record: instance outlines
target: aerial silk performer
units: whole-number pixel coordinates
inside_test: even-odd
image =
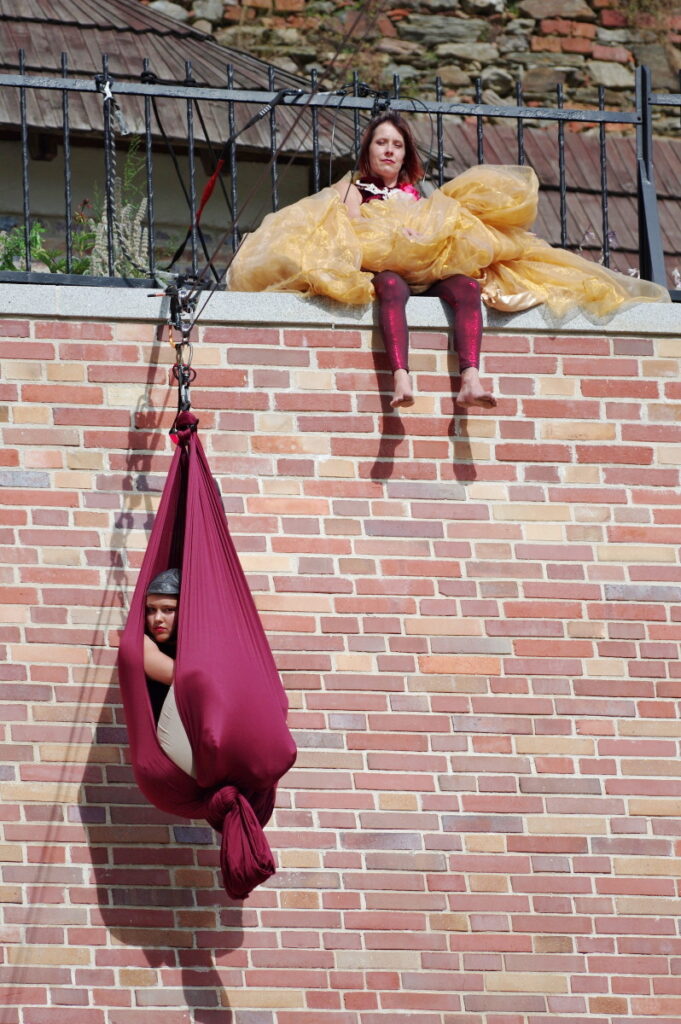
[[[242,899],[275,872],[274,860],[262,828],[272,815],[278,781],[293,764],[297,752],[286,722],[287,698],[228,529],[220,495],[196,431],[197,417],[185,410],[177,416],[177,446],[162,495],[120,643],[119,676],[135,778],[144,795],[160,810],[188,818],[205,818],[222,835],[220,859],[224,888],[233,899]],[[167,679],[156,668],[152,647],[168,668]],[[174,610],[174,620],[168,629],[162,627]]]

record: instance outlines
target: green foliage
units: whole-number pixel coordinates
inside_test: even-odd
[[[108,276],[107,235],[107,216],[103,201],[97,197],[92,205],[88,199],[83,200],[73,217],[71,268],[67,266],[66,254],[59,249],[47,247],[45,243],[46,227],[40,220],[31,220],[29,238],[31,269],[51,273],[70,273],[80,275]],[[147,207],[143,178],[145,162],[140,150],[140,136],[132,136],[120,177],[116,178],[114,189],[116,220],[114,231],[115,254],[114,273],[127,277],[146,276],[147,244],[147,232],[144,223]],[[6,231],[0,231],[0,271],[27,271],[25,230],[22,223]]]
[[[147,244],[147,230],[144,224],[147,210],[147,201],[145,197],[138,201],[124,202],[125,186],[123,179],[116,178],[114,189],[114,196],[116,215],[116,222],[114,226],[114,250],[113,273],[122,277],[146,276]],[[108,218],[105,210],[97,224],[90,259],[90,273],[97,276],[109,276],[108,253]]]
[[[50,273],[67,273],[66,255],[59,250],[46,247],[44,240],[47,228],[39,221],[31,221],[29,235],[29,246],[32,270],[45,270]],[[0,270],[9,271],[27,271],[25,230],[23,225],[18,225],[8,231],[0,232]],[[88,272],[90,263],[89,252],[95,234],[86,228],[77,227],[72,236],[73,250],[71,272],[77,274],[84,274]]]
[[[124,204],[141,204],[145,197],[145,186],[144,177],[146,168],[144,155],[141,151],[142,136],[136,135],[131,135],[121,177],[121,199]]]
[[[25,232],[22,224],[7,231],[0,232],[0,271],[26,270],[25,252]],[[29,246],[32,257],[42,246],[42,237],[45,229],[35,221],[31,226],[29,237]]]
[[[71,272],[75,274],[86,274],[90,272],[90,253],[94,243],[95,233],[93,229],[93,220],[87,209],[90,204],[88,200],[83,200],[74,217],[74,229],[72,235],[72,263]],[[64,256],[63,262],[65,268],[66,260]]]

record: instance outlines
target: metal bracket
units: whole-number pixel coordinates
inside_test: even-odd
[[[170,333],[170,343],[175,347],[175,362],[172,372],[178,386],[178,400],[177,413],[191,409],[189,388],[196,377],[196,371],[191,367],[193,348],[190,338],[198,295],[194,282],[185,275],[174,275],[166,286],[165,293],[170,299],[170,308],[168,318]],[[181,336],[179,341],[173,340],[173,330]],[[175,433],[175,423],[173,423],[170,433]]]
[[[181,335],[181,344],[187,344],[192,326],[197,299],[196,291],[186,275],[178,275],[166,286],[166,293],[170,298],[169,325]]]

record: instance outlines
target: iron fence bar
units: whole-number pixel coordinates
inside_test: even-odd
[[[674,94],[668,94],[650,93],[649,100],[651,105],[667,106],[674,107],[681,106],[681,90],[680,93]],[[681,89],[681,72],[679,73],[680,85],[680,91]]]
[[[272,191],[272,207],[275,212],[279,209],[278,170],[276,155],[277,155],[277,130],[276,109],[273,105],[269,113],[270,141],[270,160]],[[275,83],[274,68],[269,65],[268,72],[268,85],[273,94],[275,90]]]
[[[194,132],[193,107],[194,98],[187,99],[187,120],[188,174],[191,233],[191,260],[192,276],[196,277],[198,272],[197,234],[196,215],[196,178]],[[186,82],[192,82],[192,65],[190,61],[185,61]]]
[[[639,65],[636,70],[636,105],[641,114],[641,121],[636,134],[638,181],[638,209],[639,231],[640,276],[666,286],[666,274],[660,228],[653,169],[653,150],[651,92],[651,76],[648,68]]]
[[[442,186],[444,179],[444,119],[442,113],[440,112],[435,115],[436,120],[437,142],[437,175],[438,187]],[[435,82],[436,98],[438,102],[442,102],[443,88],[441,77],[437,75]]]
[[[152,274],[155,263],[155,218],[153,180],[153,139],[151,127],[152,121],[152,100],[150,96],[144,96],[145,143],[146,196],[147,200],[147,234],[149,269]],[[150,63],[148,58],[143,58],[143,73],[148,74],[150,70]]]
[[[641,274],[661,283],[666,279],[653,172],[652,106],[681,107],[681,75],[679,93],[668,95],[653,93],[648,69],[637,69],[636,111],[605,111],[604,92],[599,90],[598,109],[584,110],[564,109],[562,86],[557,87],[557,107],[524,107],[521,86],[516,84],[516,106],[498,106],[482,103],[482,82],[476,81],[474,104],[445,102],[440,78],[436,83],[436,101],[400,99],[400,78],[394,75],[394,96],[389,105],[397,112],[434,114],[438,132],[438,179],[444,181],[444,116],[455,115],[475,117],[479,163],[484,163],[484,117],[515,119],[518,130],[518,163],[525,163],[524,122],[555,122],[558,130],[561,244],[567,245],[567,193],[573,190],[566,185],[564,125],[574,121],[598,126],[599,144],[600,184],[592,190],[601,196],[604,264],[608,264],[612,254],[609,226],[606,125],[636,125]],[[102,57],[103,74],[88,80],[69,78],[66,60],[62,58],[61,77],[30,76],[25,73],[25,61],[20,51],[19,75],[0,75],[0,88],[11,85],[19,89],[21,128],[24,235],[27,273],[31,273],[31,235],[29,133],[27,103],[30,89],[50,89],[62,92],[64,152],[64,185],[66,220],[66,271],[73,268],[73,213],[69,92],[97,93],[105,82],[115,94],[144,96],[149,244],[150,262],[153,266],[154,236],[152,137],[150,104],[157,95],[188,100],[188,139],[192,214],[195,207],[195,142],[190,104],[197,99],[227,101],[230,112],[230,126],[234,123],[236,103],[264,104],[274,99],[274,69],[270,69],[269,90],[234,89],[233,75],[228,75],[227,89],[198,86],[188,70],[188,80],[181,86],[151,82],[112,82],[108,73],[108,55]],[[374,112],[377,98],[362,91],[356,71],[353,75],[353,95],[315,95],[317,76],[311,76],[311,93],[284,97],[283,106],[311,106],[314,190],[320,187],[319,149],[319,106],[338,111],[342,106],[353,111],[355,153],[358,149],[361,118]],[[114,110],[108,89],[103,94],[104,155],[109,273],[113,277],[115,266],[115,139],[111,117]],[[236,207],[236,146],[231,146],[230,159],[232,198]],[[273,109],[270,113],[270,154],[276,154],[277,123]],[[279,175],[275,159],[272,163],[274,209],[279,205]],[[192,260],[195,266],[197,252],[196,237],[193,231]],[[238,243],[238,225],[233,225],[233,245]]]
[[[681,126],[681,69],[677,75],[678,85],[678,91],[674,94],[661,94],[652,92],[652,81],[649,96],[649,106],[679,107],[679,120]],[[664,265],[664,255],[660,238],[659,248],[660,252],[659,261],[661,265],[659,269],[664,276],[662,282],[666,281],[666,269]],[[645,203],[652,204],[652,200],[649,196],[649,188],[641,185],[641,181],[639,177],[639,186]],[[681,288],[671,288],[670,292],[673,302],[681,302]],[[650,155],[650,170],[652,175],[653,166],[652,143],[652,127],[651,130]],[[641,242],[641,266],[643,266],[643,246]],[[655,206],[655,215],[659,216],[656,204]],[[642,216],[639,215],[639,223]]]
[[[360,144],[360,117],[359,112],[361,108],[355,103],[350,106],[353,111],[353,121],[354,145],[353,158],[356,165],[358,159]],[[352,98],[356,101],[360,99],[359,94],[359,76],[357,71],[354,71],[352,78]],[[370,110],[373,109],[373,100],[366,100],[366,109]]]
[[[32,268],[32,260],[30,234],[30,189],[29,166],[28,137],[27,104],[25,88],[20,86],[19,92],[20,106],[21,139],[22,159],[22,201],[24,224],[24,240],[26,269],[29,273]],[[22,76],[25,68],[25,53],[22,48],[19,52],[19,65]]]
[[[112,151],[111,106],[112,100],[108,98],[105,91],[103,102],[104,165],[105,177],[105,200],[107,219],[107,257],[109,276],[113,277],[115,268],[114,251],[114,189]],[[109,83],[108,54],[103,54],[102,59],[102,78],[104,83]]]
[[[651,103],[658,105],[665,105],[679,106],[679,119],[681,127],[681,69],[678,73],[679,92],[676,95],[669,97],[654,93],[651,94]],[[681,288],[670,289],[670,294],[674,302],[681,302]],[[669,103],[668,99],[675,102]]]
[[[466,116],[485,116],[511,119],[565,121],[574,121],[587,123],[640,124],[640,114],[636,112],[570,108],[559,110],[553,107],[499,106],[491,104],[418,101],[396,98],[391,100],[391,109],[404,113],[439,113]],[[133,83],[116,81],[115,92],[121,95],[160,96],[170,98],[244,102],[264,105],[272,100],[277,93],[265,90],[230,89],[196,86],[192,89],[184,86],[166,86],[153,83]],[[98,86],[91,80],[51,78],[23,75],[0,75],[0,85],[30,88],[40,88],[81,92],[98,92]],[[371,112],[374,106],[374,99],[361,96],[322,95],[314,96],[303,93],[297,96],[285,96],[282,101],[283,106],[342,107],[358,112],[363,111]],[[679,100],[669,105],[679,105]]]
[[[72,178],[69,109],[69,92],[65,90],[62,94],[62,128],[64,159],[64,187],[65,221],[66,271],[69,275],[72,271],[73,243],[72,218]],[[63,78],[67,76],[68,68],[68,60],[66,52],[62,52],[60,58]]]
[[[606,133],[605,124],[599,124],[599,131],[600,190],[601,194],[602,230],[602,256],[604,266],[610,267],[610,248],[609,214],[608,201],[608,183],[607,166]],[[604,109],[605,101],[605,88],[601,85],[598,89],[598,95],[599,109]]]
[[[312,108],[311,113],[312,143],[312,190],[316,195],[320,190],[320,158],[319,135],[319,113],[317,108]],[[310,73],[310,85],[312,94],[316,91],[318,80],[318,75],[317,71],[314,67]]]
[[[232,141],[229,147],[228,158],[230,173],[230,198],[232,213],[232,224],[231,241],[233,253],[235,252],[239,243],[239,235],[237,219],[238,205],[237,161],[236,141]],[[228,101],[228,119],[229,137],[232,138],[236,133],[236,114],[234,101]],[[227,66],[227,82],[229,89],[233,87],[234,73],[233,66],[230,62]]]
[[[517,154],[518,164],[522,166],[525,165],[524,130],[524,125],[522,119],[518,118],[516,127],[517,137]],[[523,95],[522,84],[518,79],[515,84],[516,100],[516,105],[520,108],[523,102]]]
[[[401,81],[399,73],[393,73],[393,89],[394,101],[399,102],[400,98],[401,86]]]
[[[587,123],[608,123],[630,125],[637,125],[641,119],[635,112],[568,108],[560,111],[554,107],[502,106],[478,103],[456,103],[425,101],[395,98],[390,101],[391,110],[401,113],[440,113],[454,115],[513,119],[559,121],[571,121]],[[290,106],[304,105],[331,107],[343,107],[371,112],[375,101],[359,97],[307,97],[303,94],[290,100]],[[272,94],[266,93],[248,97],[248,102],[272,99]]]
[[[484,141],[482,117],[476,114],[477,157],[478,166],[484,163]],[[477,105],[481,105],[482,95],[482,85],[480,77],[475,78],[475,97]]]
[[[567,201],[566,186],[564,122],[558,122],[559,181],[560,203],[560,214],[561,246],[566,247],[568,242],[567,223]],[[562,83],[558,82],[556,86],[556,92],[557,106],[559,110],[563,108],[563,90]]]

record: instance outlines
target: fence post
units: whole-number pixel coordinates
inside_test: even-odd
[[[653,152],[652,115],[650,99],[651,93],[651,72],[646,66],[639,66],[636,70],[636,107],[640,118],[636,134],[638,198],[639,241],[639,261],[641,278],[666,286],[666,274],[660,229],[653,166]]]
[[[30,201],[29,149],[28,134],[27,105],[26,88],[22,85],[19,90],[21,129],[22,171],[22,192],[23,202],[25,265],[27,273],[32,271],[32,263]],[[25,76],[25,50],[19,49],[19,72],[21,76]]]

